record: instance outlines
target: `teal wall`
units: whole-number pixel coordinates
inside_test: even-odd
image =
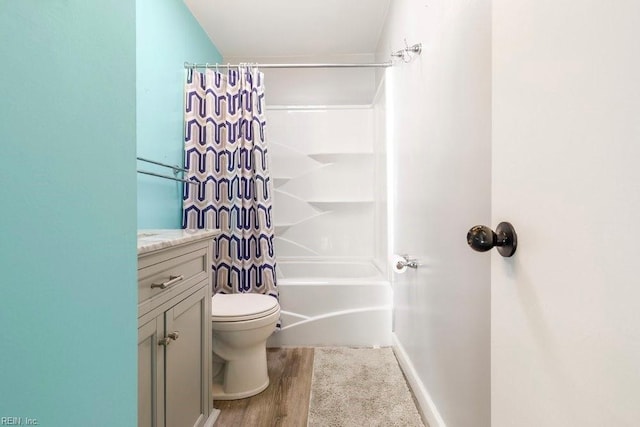
[[[71,0],[57,1],[25,0],[0,1],[0,173],[0,417],[36,417],[40,426],[90,427],[136,426],[137,334],[135,148],[136,144],[135,99],[135,7],[133,2]]]
[[[137,0],[137,127],[138,133],[137,150],[138,156],[174,165],[183,165],[183,90],[185,74],[184,62],[212,63],[221,61],[220,55],[182,0]],[[144,175],[138,173],[138,228],[181,228],[182,183]],[[174,176],[171,170],[145,163],[137,162],[140,169]]]

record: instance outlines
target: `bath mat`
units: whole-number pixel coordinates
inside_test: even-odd
[[[390,426],[409,427],[424,427],[402,373],[391,348],[374,349],[370,348],[321,347],[315,349],[308,427]]]

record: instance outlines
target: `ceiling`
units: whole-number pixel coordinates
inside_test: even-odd
[[[224,57],[277,57],[339,55],[354,54],[371,54],[375,52],[384,23],[390,0],[184,0],[187,6]]]

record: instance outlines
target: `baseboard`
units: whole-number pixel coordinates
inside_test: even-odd
[[[424,384],[420,379],[407,353],[395,334],[396,333],[392,333],[393,351],[417,401],[419,411],[430,427],[447,427],[440,415]]]
[[[204,427],[213,427],[221,411],[215,408],[212,408],[210,414],[208,418],[205,422],[203,426]]]

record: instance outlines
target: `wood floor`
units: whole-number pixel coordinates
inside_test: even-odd
[[[303,427],[307,425],[308,413],[313,366],[314,348],[275,348],[267,349],[268,373],[270,380],[269,387],[261,393],[250,398],[230,401],[214,401],[214,407],[221,410],[214,427]]]

